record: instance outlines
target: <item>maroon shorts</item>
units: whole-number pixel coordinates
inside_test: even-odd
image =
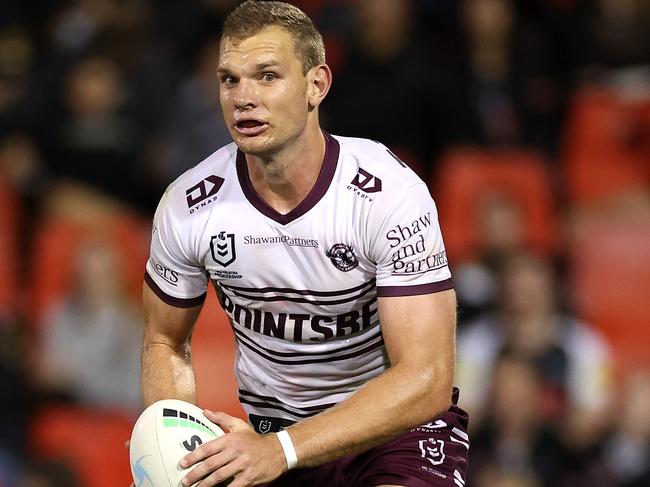
[[[360,454],[347,456],[314,468],[290,470],[265,487],[371,487],[384,484],[411,487],[464,487],[468,462],[469,440],[467,433],[468,416],[463,410],[456,406],[458,391],[454,390],[454,403],[446,413],[432,420],[387,443]]]

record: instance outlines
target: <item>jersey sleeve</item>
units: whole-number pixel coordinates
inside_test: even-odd
[[[376,237],[371,248],[371,256],[376,264],[377,296],[403,296],[435,293],[453,288],[453,284],[438,220],[437,208],[424,183],[410,187],[403,198],[384,210]]]
[[[166,303],[172,306],[184,308],[196,306],[202,303],[207,295],[208,278],[205,269],[192,255],[187,242],[191,242],[191,237],[180,233],[175,224],[169,193],[165,193],[154,215],[150,253],[146,266],[145,281],[155,294]]]

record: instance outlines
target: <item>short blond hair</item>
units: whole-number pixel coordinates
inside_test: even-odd
[[[240,39],[246,39],[269,27],[278,26],[287,30],[292,36],[294,40],[294,49],[303,66],[303,74],[312,68],[326,62],[325,55],[325,49],[322,36],[310,18],[296,6],[284,2],[274,1],[247,0],[232,11],[225,20],[223,25],[222,38],[229,37]]]

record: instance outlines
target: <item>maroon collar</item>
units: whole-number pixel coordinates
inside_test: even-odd
[[[264,201],[256,191],[251,182],[244,153],[237,149],[236,167],[239,181],[244,194],[248,200],[259,212],[281,224],[286,225],[303,215],[316,205],[328,190],[336,169],[340,148],[338,141],[323,130],[326,144],[323,163],[317,179],[309,193],[296,207],[286,214],[281,214]]]

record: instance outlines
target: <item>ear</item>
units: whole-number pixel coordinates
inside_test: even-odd
[[[322,101],[328,93],[332,83],[332,74],[329,66],[325,64],[321,64],[310,69],[307,75],[307,80],[308,84],[307,91],[307,99],[310,111],[319,106]]]

